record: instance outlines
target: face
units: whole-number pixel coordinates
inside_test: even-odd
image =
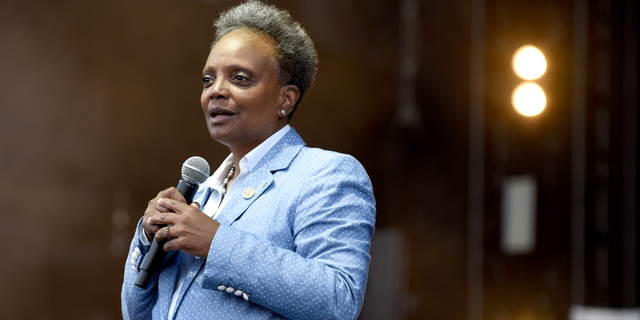
[[[218,41],[211,51],[203,71],[203,91],[201,97],[201,102],[210,134],[215,140],[230,147],[233,153],[244,155],[285,125],[288,119],[280,114],[283,108],[289,113],[293,107],[288,86],[279,86],[276,66],[274,62],[275,43],[271,38],[243,29],[230,32]]]

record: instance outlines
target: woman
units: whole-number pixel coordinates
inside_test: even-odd
[[[312,41],[303,29],[284,11],[257,1],[250,1],[226,11],[216,22],[217,34],[203,71],[202,107],[210,134],[217,141],[229,147],[231,153],[200,190],[190,207],[175,188],[166,189],[150,202],[131,244],[122,292],[122,306],[124,319],[356,319],[362,304],[368,270],[370,240],[374,230],[375,206],[370,180],[361,165],[351,156],[307,147],[293,128],[288,123],[298,104],[313,83],[317,61]],[[168,254],[161,272],[146,290],[134,286],[139,266],[152,240],[169,240],[163,247]]]

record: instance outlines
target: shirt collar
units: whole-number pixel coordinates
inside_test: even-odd
[[[289,124],[288,124],[272,135],[248,153],[240,160],[240,165],[242,166],[243,176],[244,173],[248,174],[266,154],[291,128]],[[219,188],[221,184],[227,176],[233,164],[233,154],[229,154],[226,158],[210,178],[207,184],[211,188],[215,189]]]
[[[248,165],[249,173],[255,166],[266,154],[290,129],[290,127],[288,124],[282,128],[264,141],[259,145],[245,155],[244,160],[246,158]]]

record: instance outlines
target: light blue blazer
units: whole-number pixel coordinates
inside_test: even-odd
[[[375,216],[375,203],[370,180],[361,164],[354,158],[348,155],[308,147],[292,128],[264,157],[245,179],[236,194],[229,194],[229,202],[216,218],[221,225],[214,238],[206,259],[196,258],[192,263],[178,297],[174,319],[356,319],[360,310],[366,286],[369,261],[370,240],[374,232]],[[128,253],[121,298],[124,319],[167,319],[180,258],[183,253],[179,251],[170,252],[158,277],[144,290],[134,285],[139,265],[148,248],[138,240],[137,229]],[[193,200],[205,205],[210,189],[204,187]],[[141,252],[133,269],[129,261],[137,247]],[[253,188],[253,195],[245,197],[241,193],[248,188]]]

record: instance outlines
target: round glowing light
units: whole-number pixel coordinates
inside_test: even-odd
[[[545,58],[542,52],[534,46],[526,45],[519,48],[514,54],[512,61],[512,65],[515,73],[523,79],[530,80],[536,79],[543,75],[547,67]]]
[[[542,112],[546,105],[546,98],[544,92],[540,86],[532,82],[523,82],[514,89],[512,96],[512,103],[517,112],[525,116],[534,116]]]

